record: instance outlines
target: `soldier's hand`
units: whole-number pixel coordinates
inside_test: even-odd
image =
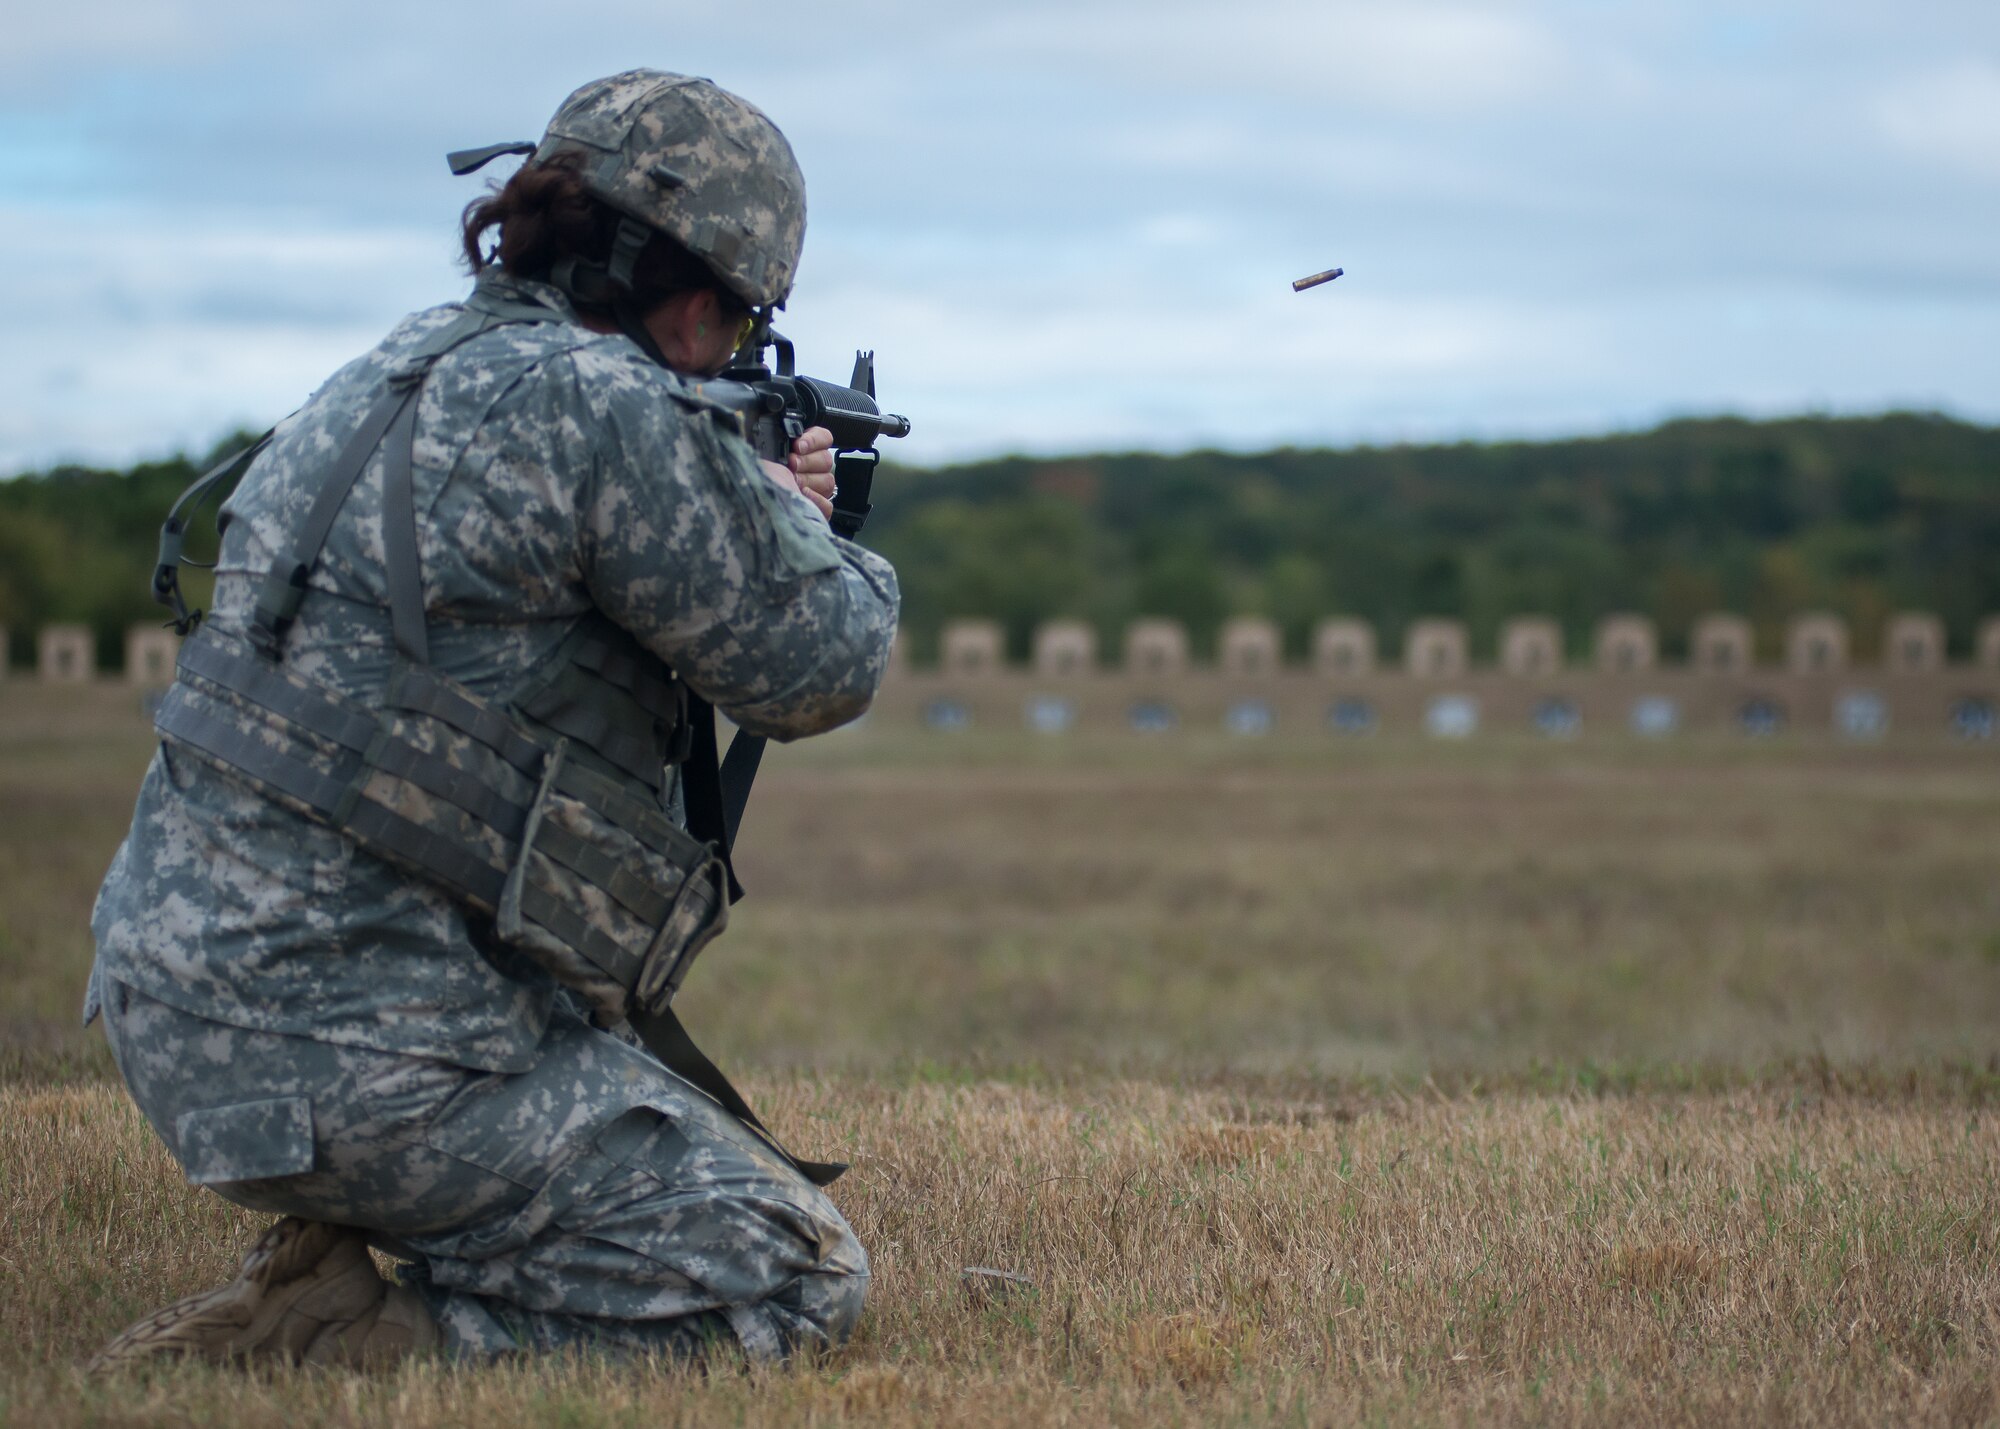
[[[761,462],[769,476],[781,486],[804,495],[824,519],[831,520],[834,485],[834,435],[824,427],[810,428],[794,442],[792,452],[784,465],[768,461]]]
[[[835,487],[834,469],[835,465],[834,436],[828,428],[814,427],[806,431],[794,443],[788,466],[797,478],[801,489],[825,515],[830,518]]]

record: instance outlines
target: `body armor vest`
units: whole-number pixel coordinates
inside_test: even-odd
[[[722,848],[693,838],[664,811],[670,768],[688,758],[694,732],[688,690],[667,666],[608,620],[589,614],[503,701],[484,698],[429,665],[412,496],[412,446],[418,393],[433,364],[448,351],[501,323],[562,321],[554,310],[475,293],[464,314],[414,350],[334,462],[289,553],[266,574],[246,636],[203,625],[184,643],[176,681],[159,708],[155,728],[168,745],[353,840],[359,847],[443,888],[489,923],[493,936],[583,995],[607,1024],[665,1012],[694,958],[726,923],[731,881]],[[363,703],[301,676],[283,664],[283,645],[334,517],[377,448],[383,451],[385,575],[398,662],[379,705]]]
[[[624,1021],[666,1066],[736,1116],[817,1186],[830,1184],[846,1166],[792,1156],[686,1033],[670,1004],[695,957],[725,926],[730,902],[740,895],[728,852],[765,741],[738,734],[725,761],[718,758],[712,709],[625,631],[591,613],[503,699],[486,699],[430,666],[414,512],[412,454],[418,390],[438,358],[500,323],[567,321],[561,312],[475,290],[463,313],[414,349],[331,466],[289,553],[266,573],[245,635],[202,624],[181,598],[177,575],[190,513],[217,483],[243,470],[271,436],[209,472],[178,500],[163,528],[153,595],[174,610],[184,641],[176,679],[155,716],[162,742],[443,889],[481,918],[499,943],[526,955],[584,997],[607,1026]],[[383,526],[390,623],[399,661],[378,704],[364,704],[285,667],[282,647],[337,512],[379,446],[385,459]],[[665,813],[666,780],[679,767],[693,835]]]

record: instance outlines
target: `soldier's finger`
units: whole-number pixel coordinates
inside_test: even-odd
[[[803,479],[808,476],[830,475],[834,469],[835,459],[831,451],[823,450],[804,455],[794,454],[787,458],[787,467]]]

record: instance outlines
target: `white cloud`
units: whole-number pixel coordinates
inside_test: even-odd
[[[12,259],[0,275],[0,303],[13,317],[0,332],[0,389],[14,395],[0,405],[0,471],[70,459],[125,460],[174,447],[203,448],[233,425],[265,426],[293,408],[335,368],[372,345],[403,312],[456,292],[443,234],[361,228],[323,231],[119,209],[0,210],[0,244]]]
[[[451,281],[450,230],[297,227],[217,215],[107,205],[82,209],[14,207],[0,208],[0,241],[12,258],[0,275],[0,300],[16,318],[4,340],[10,344],[24,335],[23,320],[54,326],[96,322],[119,325],[200,322],[220,311],[244,315],[270,310],[278,324],[313,310],[329,314],[336,325],[373,314],[399,315],[414,298],[436,295],[438,281]]]
[[[1882,93],[1875,104],[1875,115],[1887,137],[1914,155],[1990,179],[2000,179],[2000,65],[1985,59],[1966,59],[1906,78]]]
[[[68,460],[122,462],[175,450],[204,450],[224,432],[240,426],[262,428],[298,406],[335,368],[370,347],[380,336],[380,328],[209,323],[135,328],[94,323],[53,331],[30,353],[14,347],[0,349],[0,380],[14,396],[0,411],[0,469],[11,471]]]
[[[1134,225],[1133,236],[1138,243],[1155,248],[1213,250],[1225,242],[1234,226],[1214,215],[1176,210],[1151,214]]]
[[[1569,72],[1563,44],[1532,16],[1512,8],[1407,0],[1392,6],[1356,0],[1251,0],[1228,5],[1169,3],[1103,4],[1057,10],[1016,7],[967,27],[959,46],[962,55],[1012,55],[1034,64],[1081,71],[1126,88],[1164,87],[1191,94],[1222,91],[1253,97],[1283,96],[1351,107],[1384,106],[1404,111],[1462,113],[1511,104],[1552,90]]]
[[[9,84],[9,99],[17,101],[31,88],[48,87],[66,81],[74,66],[108,66],[185,54],[194,44],[196,30],[187,7],[156,0],[101,0],[89,5],[26,5],[11,7],[6,24],[6,43],[0,46],[0,76]]]

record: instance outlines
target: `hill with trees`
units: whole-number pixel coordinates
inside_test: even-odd
[[[914,656],[927,659],[942,621],[958,615],[998,618],[1019,655],[1042,619],[1081,615],[1110,640],[1135,616],[1160,614],[1187,622],[1200,653],[1231,614],[1271,616],[1297,656],[1321,617],[1356,614],[1375,622],[1392,654],[1403,625],[1423,615],[1459,616],[1471,625],[1475,651],[1490,651],[1500,621],[1527,612],[1555,616],[1580,654],[1598,616],[1631,609],[1656,619],[1667,655],[1680,653],[1693,618],[1711,609],[1747,614],[1767,652],[1775,651],[1785,619],[1805,609],[1832,609],[1850,620],[1860,656],[1872,654],[1886,615],[1910,607],[1943,615],[1954,653],[1963,653],[1981,616],[2000,612],[2000,431],[1929,414],[1872,417],[1676,421],[1646,432],[1562,441],[996,460],[935,470],[885,466],[866,538],[898,564]],[[0,482],[0,615],[23,662],[32,630],[58,618],[91,623],[111,664],[127,623],[157,618],[146,592],[161,517],[200,463],[179,457],[119,471],[65,468]]]
[[[1037,621],[1056,615],[1086,616],[1108,637],[1138,614],[1181,618],[1202,651],[1226,616],[1253,612],[1276,620],[1293,655],[1303,655],[1312,625],[1328,614],[1353,614],[1375,621],[1391,652],[1409,620],[1434,614],[1467,620],[1477,651],[1489,651],[1504,618],[1529,612],[1557,617],[1578,654],[1600,615],[1631,609],[1657,620],[1667,654],[1678,654],[1697,615],[1720,608],[1749,615],[1766,650],[1775,653],[1785,619],[1803,609],[1834,609],[1853,623],[1859,652],[1871,653],[1887,613],[1910,607],[1944,615],[1954,650],[1964,651],[1980,616],[2000,612],[2000,431],[1921,414],[1862,419],[1686,420],[1643,433],[1551,442],[1095,457],[1061,461],[1010,459],[931,472],[895,471],[880,479],[869,539],[899,564],[909,625],[920,657],[943,617],[971,613],[1000,618],[1018,655]]]

